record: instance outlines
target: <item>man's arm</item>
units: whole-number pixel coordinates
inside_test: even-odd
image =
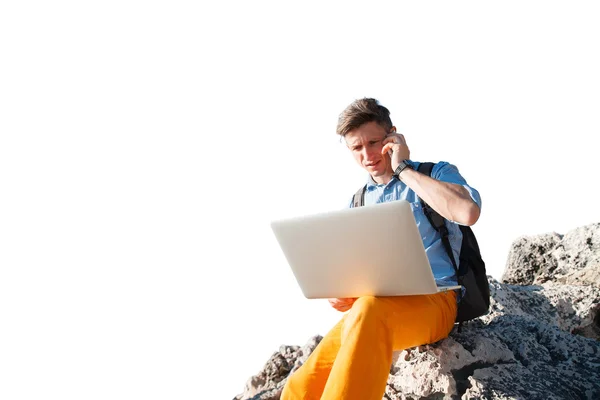
[[[440,181],[407,168],[400,173],[400,179],[437,212],[445,218],[463,225],[473,225],[478,220],[480,213],[480,207],[474,202],[466,188],[458,184]],[[382,154],[392,150],[391,161],[391,166],[394,171],[403,159],[410,159],[410,151],[406,142],[404,135],[397,133],[394,126],[383,142]]]
[[[469,226],[475,224],[480,215],[480,207],[474,202],[469,193],[463,186],[456,184],[439,181],[416,171],[408,168],[399,173],[401,180],[408,186],[421,198],[436,211],[445,218],[463,225]]]

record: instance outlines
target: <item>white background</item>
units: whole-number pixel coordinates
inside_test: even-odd
[[[366,177],[334,132],[339,113],[357,97],[376,97],[391,110],[394,124],[405,134],[414,160],[453,162],[483,197],[482,216],[474,228],[491,276],[501,278],[510,245],[518,236],[562,232],[600,220],[596,173],[600,101],[600,8],[596,2],[518,1],[488,2],[241,2],[153,1],[55,2],[5,1],[0,8],[0,397],[4,399],[231,399],[281,344],[302,345],[314,334],[325,334],[340,315],[323,300],[304,300],[269,228],[271,219],[342,208]]]

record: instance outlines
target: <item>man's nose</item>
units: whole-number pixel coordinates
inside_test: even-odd
[[[368,160],[371,160],[377,157],[378,154],[377,153],[376,149],[371,148],[369,149],[365,148],[363,151],[363,157]]]

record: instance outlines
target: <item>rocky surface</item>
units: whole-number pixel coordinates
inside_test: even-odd
[[[502,277],[502,282],[523,285],[533,285],[551,281],[568,284],[600,286],[600,222],[578,228],[563,235],[553,233],[531,237],[521,237],[514,242],[510,250],[505,271]]]
[[[517,239],[511,249],[502,283],[489,277],[492,300],[489,314],[464,324],[460,330],[455,328],[447,339],[431,345],[420,346],[395,353],[383,399],[600,399],[600,280],[598,276],[600,265],[600,223],[577,229],[564,235],[552,234]],[[304,346],[281,346],[266,363],[262,371],[249,379],[242,394],[236,396],[234,400],[279,399],[285,381],[306,359],[322,338],[315,336]]]

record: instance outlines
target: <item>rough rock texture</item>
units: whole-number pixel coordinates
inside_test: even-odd
[[[460,331],[455,328],[448,338],[434,344],[416,347],[395,353],[383,399],[600,399],[600,282],[598,278],[600,246],[600,223],[575,230],[562,237],[556,234],[520,239],[515,242],[504,278],[510,281],[545,282],[527,286],[512,285],[489,278],[492,300],[489,314],[463,325]],[[244,392],[233,399],[279,399],[286,378],[302,364],[322,338],[316,335],[304,346],[282,346],[267,362],[263,370],[247,382]]]
[[[493,300],[490,314],[464,325],[460,332],[453,331],[449,338],[433,345],[406,350],[395,355],[386,393],[389,399],[428,398],[541,399],[600,399],[600,342],[569,333],[580,328],[589,317],[589,309],[584,306],[570,308],[564,306],[564,299],[571,295],[586,299],[591,306],[597,307],[600,302],[600,290],[592,287],[522,287],[506,285],[490,279]],[[554,308],[552,303],[563,304],[562,308]]]
[[[521,237],[514,242],[508,256],[506,268],[501,282],[524,285],[538,284],[550,281],[569,284],[583,284],[600,285],[600,222],[581,227],[569,232],[563,236],[555,233],[531,237]]]
[[[279,351],[274,353],[259,373],[248,380],[245,386],[243,394],[236,396],[233,400],[247,399],[260,400],[279,399],[287,376],[299,368],[306,360],[322,339],[322,336],[316,336],[308,340],[306,345],[302,347],[296,346],[280,346]]]
[[[556,233],[552,233],[533,237],[524,236],[514,241],[509,252],[506,268],[502,278],[502,282],[521,285],[529,285],[546,282],[547,278],[557,267],[557,261],[550,253],[554,250],[563,238]]]

